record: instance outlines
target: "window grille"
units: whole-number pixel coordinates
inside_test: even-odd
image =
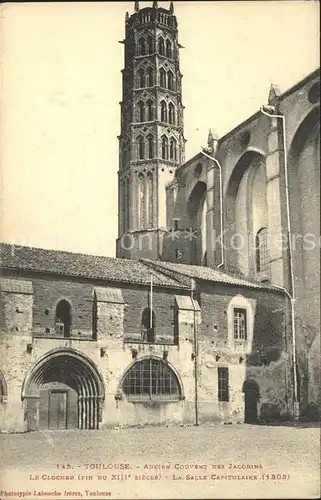
[[[129,400],[149,400],[168,401],[179,400],[181,394],[178,380],[176,376],[169,366],[162,360],[150,358],[139,361],[134,364],[127,373],[123,381],[122,388],[124,392]]]

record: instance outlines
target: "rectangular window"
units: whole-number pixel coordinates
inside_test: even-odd
[[[229,375],[228,368],[226,367],[219,367],[218,370],[218,400],[221,401],[229,401]]]
[[[233,326],[234,332],[234,340],[239,340],[246,341],[247,339],[247,325],[246,310],[244,309],[236,309],[235,307],[234,312]]]

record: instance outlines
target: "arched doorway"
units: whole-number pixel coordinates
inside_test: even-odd
[[[244,382],[242,390],[244,394],[245,409],[244,422],[247,423],[252,423],[256,422],[258,417],[257,410],[257,404],[259,400],[260,396],[259,386],[255,380],[249,379]]]
[[[22,392],[22,398],[25,402],[25,418],[27,430],[47,429],[60,430],[73,428],[84,429],[98,429],[101,418],[101,407],[104,396],[104,383],[94,363],[87,357],[73,349],[59,349],[48,353],[36,363],[27,376],[24,382]]]

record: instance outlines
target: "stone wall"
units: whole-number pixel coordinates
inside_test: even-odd
[[[1,348],[2,369],[8,388],[7,403],[1,405],[5,417],[2,425],[7,430],[22,431],[26,429],[26,402],[22,398],[22,389],[26,376],[38,361],[49,352],[71,349],[82,354],[95,365],[105,385],[105,396],[100,427],[123,425],[150,425],[184,423],[195,423],[195,372],[197,376],[199,421],[244,421],[243,382],[249,378],[254,379],[260,387],[261,403],[270,402],[285,412],[286,376],[291,390],[291,369],[285,348],[290,349],[290,342],[285,339],[285,325],[282,318],[287,317],[283,294],[208,283],[198,287],[197,292],[198,301],[194,301],[194,307],[189,295],[172,290],[159,289],[154,292],[153,305],[156,315],[156,344],[143,343],[139,335],[133,338],[128,334],[139,331],[142,311],[149,305],[148,287],[126,286],[122,288],[98,286],[94,283],[34,278],[32,284],[33,295],[2,292],[2,331]],[[162,403],[153,401],[131,403],[122,392],[122,379],[134,362],[150,356],[165,360],[178,376],[183,397],[179,401]],[[41,321],[48,322],[47,309],[51,310],[59,296],[67,296],[75,309],[73,317],[77,317],[77,304],[80,305],[85,328],[91,334],[86,337],[60,338],[38,334]],[[231,335],[231,304],[247,307],[249,316],[249,335],[246,345],[234,345]],[[229,401],[218,401],[218,382],[217,375],[219,367],[227,367],[229,371]],[[94,295],[97,299],[97,326],[96,339],[91,330]],[[166,336],[160,343],[159,332]],[[18,323],[19,331],[15,329]]]

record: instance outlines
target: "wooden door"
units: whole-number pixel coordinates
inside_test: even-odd
[[[48,427],[52,430],[59,430],[67,428],[67,404],[68,392],[59,390],[51,390],[49,393],[49,407],[48,411],[49,423]]]

